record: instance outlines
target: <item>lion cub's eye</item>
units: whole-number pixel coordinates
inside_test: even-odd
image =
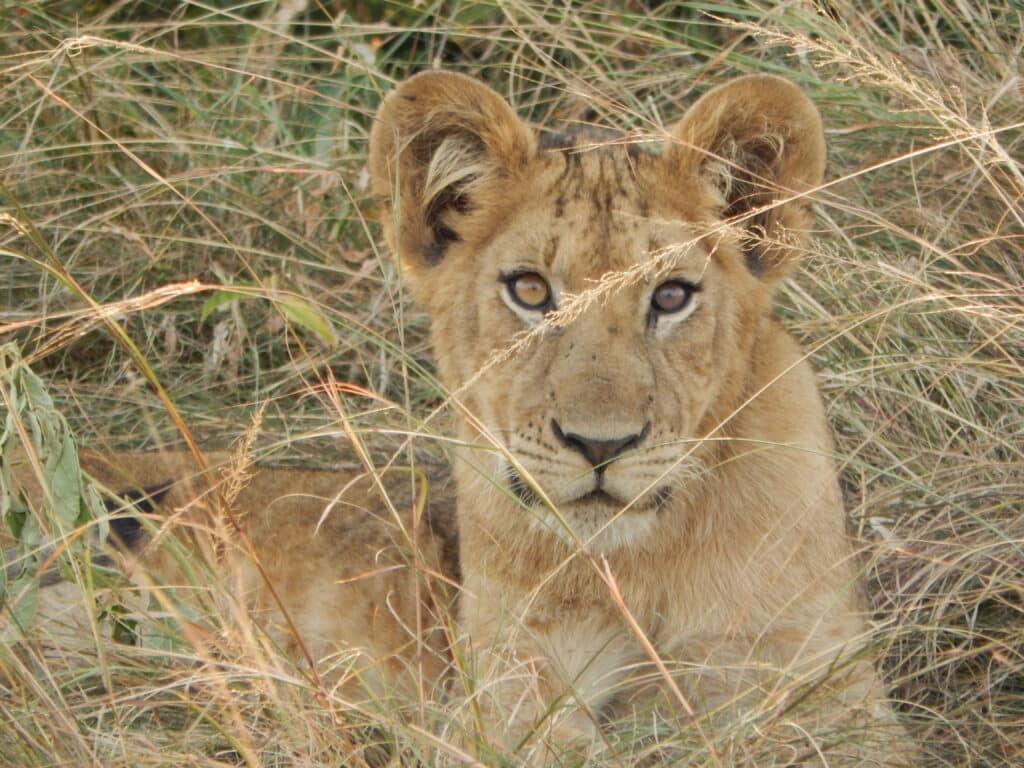
[[[680,311],[689,305],[695,292],[699,290],[697,286],[681,280],[669,280],[656,287],[651,296],[651,306],[653,311],[659,314],[672,314]]]
[[[527,310],[536,311],[546,311],[551,308],[552,291],[547,281],[539,274],[535,272],[525,272],[502,277],[509,295],[516,303]]]

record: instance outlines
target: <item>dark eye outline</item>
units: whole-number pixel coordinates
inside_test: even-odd
[[[536,270],[524,269],[505,274],[500,274],[498,280],[504,284],[507,293],[511,300],[520,307],[530,312],[548,312],[554,308],[553,291],[548,280]],[[536,304],[530,304],[520,299],[515,290],[514,285],[516,281],[527,276],[535,277],[543,283],[547,290],[544,302]]]
[[[650,309],[653,317],[675,314],[687,308],[692,302],[695,294],[701,291],[701,286],[682,279],[671,279],[658,284],[651,293],[650,304]],[[659,290],[669,286],[679,286],[686,293],[683,301],[678,307],[671,309],[664,309],[657,304],[656,300]]]

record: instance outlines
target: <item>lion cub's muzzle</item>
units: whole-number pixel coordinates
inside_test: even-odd
[[[638,497],[635,488],[629,488],[609,469],[616,462],[637,449],[643,450],[643,444],[651,431],[649,422],[639,431],[612,438],[591,436],[564,429],[557,419],[552,418],[549,423],[550,431],[559,444],[585,460],[588,470],[572,472],[572,478],[546,490],[557,503],[589,508],[593,512],[600,510],[610,512],[631,508],[640,511],[657,508],[666,501],[671,493],[669,488],[649,488]],[[509,487],[526,506],[541,506],[542,500],[530,482],[513,469],[508,468]],[[538,466],[534,472],[533,482],[547,480],[545,470]],[[552,456],[555,464],[561,463]]]
[[[641,432],[613,439],[597,439],[570,432],[566,434],[555,419],[551,419],[551,429],[560,443],[569,448],[581,454],[593,467],[597,477],[598,488],[600,487],[606,467],[620,455],[626,451],[636,447],[645,439],[650,430],[650,422],[646,423]]]

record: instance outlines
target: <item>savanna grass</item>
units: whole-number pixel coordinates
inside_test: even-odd
[[[876,618],[875,644],[893,696],[931,766],[1010,765],[1024,763],[1024,170],[1023,10],[1010,0],[975,5],[929,0],[789,4],[465,2],[433,3],[210,2],[26,2],[0,5],[0,341],[17,341],[81,444],[109,448],[232,444],[261,415],[251,453],[263,460],[309,465],[353,461],[353,439],[377,462],[399,453],[438,458],[447,398],[432,377],[423,315],[410,305],[380,242],[363,182],[367,131],[382,94],[413,70],[442,65],[485,78],[539,124],[586,121],[653,138],[701,92],[729,75],[780,72],[805,87],[824,114],[830,147],[829,184],[817,193],[818,231],[801,273],[783,287],[778,312],[813,356],[828,405],[854,534],[863,545],[867,589]],[[114,622],[117,612],[146,612],[130,589],[85,584],[88,633],[72,644],[37,622],[26,641],[0,655],[0,764],[21,766],[92,765],[158,766],[432,764],[463,755],[446,737],[436,702],[398,713],[385,702],[350,702],[301,665],[283,661],[239,615],[196,634],[164,604],[167,621]],[[607,763],[629,765],[644,757],[689,765],[713,764],[723,745],[638,726],[607,750]],[[725,735],[734,755],[765,765],[755,739]]]

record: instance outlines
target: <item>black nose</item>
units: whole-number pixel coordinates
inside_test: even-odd
[[[607,464],[624,452],[638,445],[646,436],[649,430],[649,423],[645,425],[641,432],[619,438],[609,439],[593,439],[574,433],[565,433],[556,420],[552,418],[551,427],[557,439],[564,445],[580,453],[599,473],[603,471]]]

